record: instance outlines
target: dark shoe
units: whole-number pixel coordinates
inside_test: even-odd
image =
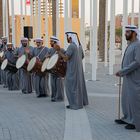
[[[115,123],[120,124],[129,124],[124,121],[120,119],[116,119],[115,122]]]
[[[68,109],[70,109],[70,105],[69,105],[65,107]]]
[[[52,102],[56,102],[56,100],[55,99],[51,99]]]
[[[27,94],[27,92],[26,91],[22,91],[23,94]]]
[[[7,88],[6,84],[5,86],[4,84],[3,88]]]
[[[43,97],[47,97],[47,95],[45,94],[41,95],[36,96],[39,98]]]
[[[136,129],[135,126],[136,125],[129,124],[125,126],[125,129],[131,130],[132,129]]]
[[[43,96],[39,95],[36,97],[39,98]]]
[[[44,94],[40,96],[44,97],[48,97],[47,96],[46,94]]]

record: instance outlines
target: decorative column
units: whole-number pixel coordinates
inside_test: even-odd
[[[132,7],[131,20],[131,25],[134,25],[134,16],[135,18],[134,11],[134,0],[132,0]]]
[[[11,7],[12,21],[12,42],[15,47],[15,19],[14,6],[14,0],[11,2]]]
[[[23,37],[23,28],[24,24],[23,17],[23,2],[24,1],[20,0],[20,15],[21,13],[20,18],[21,31],[21,37]]]
[[[60,19],[59,12],[59,0],[56,0],[56,35],[59,39],[59,34],[60,26],[60,22],[59,17]]]
[[[3,30],[3,36],[7,35],[6,34],[6,30],[5,32],[6,28],[5,24],[6,26],[5,19],[6,21],[5,16],[5,12],[6,14],[5,7],[5,0],[2,0],[2,8],[1,6],[2,10],[2,18]]]
[[[139,1],[139,13],[138,24],[139,30],[140,28],[140,0]]]
[[[65,50],[67,47],[67,41],[65,33],[66,32],[68,31],[68,22],[69,24],[68,19],[68,0],[65,0],[64,3],[64,46]]]
[[[72,31],[72,0],[69,0],[69,31]]]
[[[94,0],[93,3],[93,28],[94,26],[93,33],[93,40],[92,38],[93,43],[92,41],[93,47],[93,52],[92,56],[93,54],[92,59],[93,57],[92,66],[92,80],[96,81],[97,79],[97,60],[98,62],[97,57],[97,33],[98,27],[97,26],[97,22],[98,16],[97,18],[98,12],[97,13],[98,7],[98,5],[97,0]]]
[[[123,0],[123,13],[122,26],[122,59],[127,45],[127,42],[125,36],[125,27],[128,23],[128,0]]]
[[[85,37],[85,0],[81,0],[81,10],[82,8],[81,13],[80,27],[80,40],[83,48],[84,54],[85,52],[86,42],[85,44],[86,40]],[[85,72],[85,59],[83,59],[83,66]]]
[[[115,48],[115,0],[111,0],[111,2],[110,7],[111,5],[110,10],[110,41],[109,56],[109,74],[112,75],[113,75],[113,68],[115,60],[115,52],[114,54]]]
[[[105,61],[104,66],[107,67],[108,65],[108,0],[106,0],[106,12],[105,25]]]
[[[93,57],[93,43],[92,45],[93,41],[92,43],[93,35],[93,0],[90,0],[90,62],[92,65]]]
[[[8,8],[8,4],[7,0],[5,0],[5,7],[6,21],[6,32],[7,40],[9,43],[9,19]]]
[[[45,42],[47,46],[48,44],[48,2],[49,1],[45,0]]]
[[[37,25],[38,25],[37,28],[37,36],[40,37],[41,37],[41,0],[38,0],[38,17],[37,22],[38,20]]]

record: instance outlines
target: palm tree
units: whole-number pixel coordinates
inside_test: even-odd
[[[99,57],[100,61],[104,61],[104,56],[105,46],[104,48],[105,40],[105,24],[106,10],[106,0],[99,0],[99,25],[98,34],[98,38],[99,52]]]

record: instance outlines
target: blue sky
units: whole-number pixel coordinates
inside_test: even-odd
[[[85,9],[86,19],[86,23],[89,23],[90,11],[90,0],[85,0],[86,4],[85,3],[85,8],[86,10]],[[121,14],[123,9],[123,0],[116,0],[116,14]],[[20,14],[20,0],[14,0],[15,6],[15,14]],[[134,0],[135,2],[135,12],[138,12],[139,10],[139,0]],[[128,12],[131,12],[131,4],[132,0],[128,0]],[[108,10],[108,14],[110,15],[110,10]],[[109,0],[109,4],[110,4],[110,0]],[[27,8],[28,10],[29,8],[30,7]],[[29,14],[29,9],[28,11]],[[10,1],[11,3],[11,0]],[[24,13],[24,10],[23,11]]]

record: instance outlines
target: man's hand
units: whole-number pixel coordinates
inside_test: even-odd
[[[56,51],[60,51],[60,46],[56,44],[54,44],[54,48]]]
[[[119,70],[115,75],[118,77],[121,77]]]
[[[46,58],[50,58],[51,56],[52,55],[48,54],[44,57]]]
[[[25,51],[28,55],[30,53],[30,49],[29,48],[25,48]]]

